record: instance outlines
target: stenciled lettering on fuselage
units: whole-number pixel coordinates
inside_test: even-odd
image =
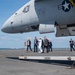
[[[71,9],[72,8],[75,6],[75,0],[65,0],[61,3],[63,4],[58,5],[58,9],[61,10],[61,9],[65,12],[69,12]]]

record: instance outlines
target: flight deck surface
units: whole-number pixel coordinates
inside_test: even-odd
[[[69,50],[59,51],[60,50],[56,51],[55,51],[48,53],[44,52],[46,53],[40,53],[42,54],[32,52],[28,51],[30,52],[26,52],[25,50],[0,50],[0,74],[3,75],[75,75],[75,69],[71,69],[70,66],[57,65],[53,64],[40,63],[36,62],[28,61],[19,60],[17,59],[19,55],[20,57],[21,55],[28,56],[75,56],[75,51],[71,52]],[[12,59],[13,58],[15,59]]]

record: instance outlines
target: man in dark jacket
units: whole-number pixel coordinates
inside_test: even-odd
[[[35,36],[34,43],[34,52],[38,52],[38,40]]]
[[[31,40],[29,38],[27,41],[27,52],[29,47],[32,52],[31,45]]]
[[[44,48],[43,53],[46,48],[46,50],[47,54],[49,52],[48,47],[48,38],[47,40],[46,36],[44,36],[44,42],[43,40],[44,46]]]
[[[70,51],[74,50],[75,52],[74,45],[74,41],[72,39],[69,41],[70,45]]]
[[[48,47],[50,52],[51,51],[52,53],[52,42],[49,40]]]

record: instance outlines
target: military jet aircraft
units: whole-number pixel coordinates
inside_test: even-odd
[[[55,32],[55,27],[56,29],[56,37],[65,36],[74,36],[75,34],[75,0],[30,0],[29,2],[22,7],[17,11],[6,21],[2,27],[2,29],[1,30],[6,33],[22,33],[27,32],[38,31],[42,34],[47,33],[51,33]]]

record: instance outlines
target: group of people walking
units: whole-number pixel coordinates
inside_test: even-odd
[[[52,42],[48,39],[47,39],[45,35],[43,40],[40,36],[39,40],[37,37],[35,37],[34,42],[34,52],[43,53],[45,52],[45,49],[47,53],[52,52]],[[29,48],[32,52],[31,44],[31,40],[29,38],[26,43],[27,48],[27,52]]]
[[[52,46],[52,42],[48,39],[46,37],[45,35],[43,40],[40,36],[40,38],[35,37],[34,40],[34,48],[33,46],[34,50],[32,50],[31,45],[31,41],[30,37],[27,41],[26,43],[25,41],[25,46],[27,47],[26,50],[27,52],[29,50],[40,53],[44,53],[46,51],[48,53],[53,51]],[[69,42],[70,44],[70,51],[75,51],[75,43],[71,38]]]

